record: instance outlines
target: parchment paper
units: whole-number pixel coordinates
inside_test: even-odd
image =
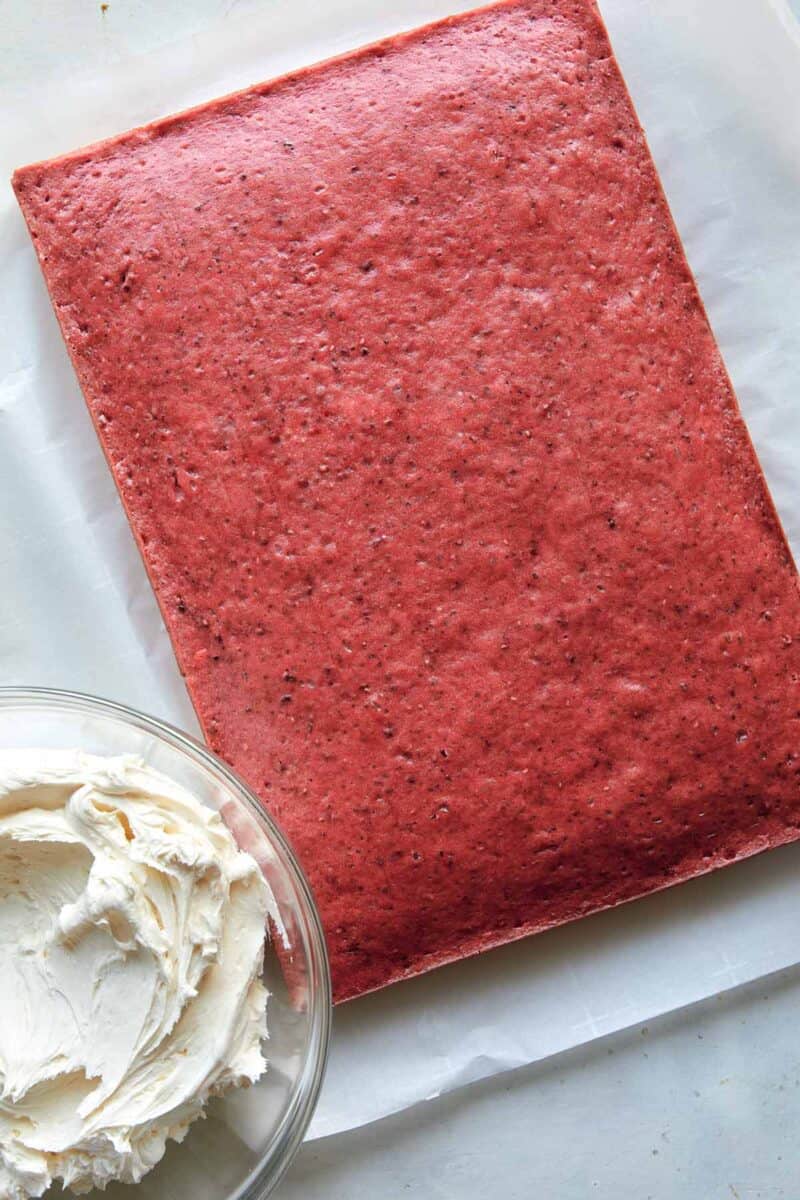
[[[800,549],[800,338],[800,27],[785,0],[604,0],[600,3],[778,507],[796,554]],[[311,1137],[352,1127],[488,1075],[520,1066],[800,961],[799,847],[794,845],[667,892],[346,1005],[337,1012],[331,1067]],[[0,682],[73,687],[124,700],[196,732],[196,724],[150,589],[89,422],[10,188],[1,188],[0,204]],[[16,37],[20,26],[3,19],[0,167],[5,178],[16,165],[66,150],[224,92],[464,7],[458,0],[229,0],[198,35],[181,38],[178,18],[132,36],[136,5],[87,6],[80,17],[59,15],[36,39]]]

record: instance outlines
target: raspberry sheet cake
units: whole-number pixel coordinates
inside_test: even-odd
[[[599,14],[589,0],[514,0],[416,31],[17,173],[14,182],[75,367],[209,743],[247,779],[291,837],[316,893],[328,935],[337,1000],[620,902],[799,836],[800,606],[796,572]]]

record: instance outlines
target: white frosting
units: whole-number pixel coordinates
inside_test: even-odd
[[[75,751],[0,752],[0,1197],[6,1200],[40,1196],[55,1177],[79,1192],[117,1180],[137,1182],[163,1155],[168,1137],[180,1141],[210,1095],[258,1078],[266,1068],[260,1045],[266,1034],[266,992],[260,980],[267,914],[274,902],[256,861],[240,850],[220,816],[137,758],[94,758]]]

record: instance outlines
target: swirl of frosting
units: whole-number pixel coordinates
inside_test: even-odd
[[[162,1158],[168,1138],[181,1140],[209,1096],[258,1078],[267,1067],[260,1046],[266,1034],[267,994],[261,982],[266,922],[275,902],[255,859],[240,849],[220,816],[172,781],[134,757],[100,758],[73,751],[0,751],[0,972],[4,1014],[0,1026],[0,1196],[15,1200],[41,1195],[55,1178],[79,1192],[117,1180],[136,1182]]]

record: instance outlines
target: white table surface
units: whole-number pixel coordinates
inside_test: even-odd
[[[793,968],[634,1028],[517,1071],[498,1076],[362,1128],[306,1144],[279,1190],[279,1200],[343,1200],[362,1195],[377,1200],[413,1195],[463,1200],[480,1197],[635,1200],[771,1200],[800,1198],[800,1178],[797,1130],[800,1126],[800,1060],[795,1016],[800,1010],[800,968]],[[291,0],[110,0],[106,12],[93,0],[0,0],[0,52],[5,83],[45,78],[60,85],[74,108],[76,81],[124,56],[157,54],[168,63],[170,43],[220,32],[223,39],[247,38],[248,18],[266,3],[286,6]],[[401,26],[425,16],[424,0],[400,0]],[[24,142],[25,112],[5,109],[3,119],[19,126],[18,144]],[[359,43],[370,30],[342,28],[342,48]],[[796,486],[790,463],[778,464],[774,476]],[[313,36],[315,4],[302,0],[304,18]],[[780,264],[766,264],[767,284],[779,278]],[[729,0],[730,7],[767,4],[769,0]],[[800,129],[800,112],[787,112],[786,119]],[[24,511],[0,518],[21,525]],[[4,677],[0,657],[0,682],[22,682]]]
[[[501,1076],[363,1128],[304,1146],[278,1193],[278,1200],[383,1200],[415,1195],[430,1200],[789,1200],[799,1197],[800,1057],[796,1028],[800,994],[800,971],[795,969],[634,1029],[529,1068]]]

